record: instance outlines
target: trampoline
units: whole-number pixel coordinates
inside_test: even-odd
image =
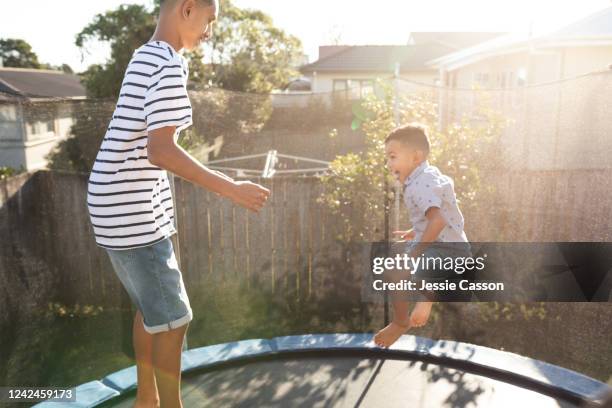
[[[597,397],[610,389],[606,384],[571,370],[503,351],[454,341],[434,340],[405,334],[391,349],[380,349],[371,342],[372,334],[312,334],[231,342],[184,351],[182,358],[182,398],[185,407],[219,406],[242,407],[292,407],[296,406],[345,407],[460,407],[467,406],[490,407],[573,407],[598,406]],[[70,403],[41,402],[37,407],[132,407],[135,396],[136,367],[132,366],[77,387],[77,401]]]

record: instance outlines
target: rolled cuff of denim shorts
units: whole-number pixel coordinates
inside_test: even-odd
[[[193,313],[191,308],[186,315],[180,318],[167,323],[162,324],[154,326],[147,326],[143,321],[143,325],[146,332],[150,334],[154,334],[169,331],[180,327],[190,322],[193,318]]]

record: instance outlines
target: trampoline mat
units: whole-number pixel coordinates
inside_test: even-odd
[[[349,357],[302,357],[258,361],[203,371],[193,374],[184,375],[182,381],[182,398],[185,407],[375,407],[421,407],[426,408],[479,406],[484,407],[573,407],[577,406],[524,388],[483,376],[420,361]],[[128,397],[105,406],[126,408],[134,406],[135,392]]]

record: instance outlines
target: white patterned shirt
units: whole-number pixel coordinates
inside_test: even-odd
[[[419,242],[429,222],[424,213],[431,207],[438,207],[447,224],[440,233],[436,241],[441,242],[468,242],[464,230],[464,218],[458,207],[455,193],[453,179],[441,173],[437,167],[429,165],[428,161],[424,161],[405,179],[404,201],[409,211],[411,223],[416,235],[414,240]]]

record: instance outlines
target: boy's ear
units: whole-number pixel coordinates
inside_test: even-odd
[[[415,153],[415,157],[417,160],[418,161],[423,161],[426,159],[427,155],[423,150],[417,149],[413,152]]]
[[[182,6],[181,6],[183,17],[188,18],[190,15],[192,11],[194,4],[195,3],[191,0],[183,0]]]

